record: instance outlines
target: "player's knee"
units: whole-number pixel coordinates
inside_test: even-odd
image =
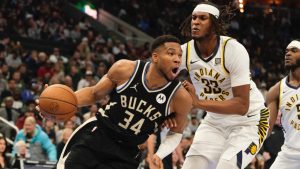
[[[230,160],[220,159],[220,160],[216,168],[217,169],[239,169],[239,167],[238,167],[236,162],[234,160]]]

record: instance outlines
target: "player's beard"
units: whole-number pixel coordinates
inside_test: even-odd
[[[205,35],[199,36],[192,36],[192,38],[193,40],[201,42],[202,41],[209,38],[214,32],[212,29],[212,26],[210,25],[207,30],[204,34]]]
[[[294,71],[298,68],[300,68],[300,59],[297,59],[295,64],[289,65],[285,65],[285,69],[289,71]]]
[[[193,40],[201,42],[202,41],[206,39],[210,36],[210,33],[206,32],[208,33],[206,33],[202,36],[193,36],[192,38]]]

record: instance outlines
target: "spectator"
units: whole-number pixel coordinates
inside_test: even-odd
[[[13,53],[8,54],[8,55],[5,59],[5,61],[9,67],[14,68],[12,69],[17,69],[22,63],[21,56],[15,51],[11,52]]]
[[[95,84],[95,79],[93,77],[93,72],[89,70],[87,70],[85,74],[85,75],[86,76],[81,79],[80,80],[78,83],[77,90],[82,88],[90,86],[94,84]]]
[[[79,72],[78,66],[77,68],[76,65],[71,65],[69,69],[69,75],[71,78],[73,82],[73,87],[71,87],[75,90],[77,90],[77,86],[80,80],[81,76]]]
[[[32,107],[33,105],[35,106],[34,100],[33,102],[28,103],[29,105],[27,109],[29,109],[19,116],[16,122],[16,126],[20,129],[23,129],[24,124],[27,117],[33,117],[35,118],[38,125],[41,126],[42,126],[42,122],[39,116],[35,114],[33,110],[29,107]]]
[[[72,134],[73,130],[74,129],[69,128],[65,128],[62,133],[62,139],[57,145],[57,154],[59,158],[60,156],[62,151],[67,141],[68,141]]]
[[[13,148],[14,148],[16,154],[15,155],[15,159],[12,165],[13,165],[13,168],[21,168],[21,164],[22,165],[20,161],[26,160],[30,159],[30,154],[29,149],[26,144],[25,141],[21,140],[20,140],[15,143]]]
[[[28,159],[30,158],[30,154],[26,144],[25,141],[21,140],[17,141],[14,145],[14,149],[16,153],[16,157],[20,159]]]
[[[71,77],[72,76],[67,75],[65,76],[64,76],[63,80],[63,84],[69,87],[74,90],[73,85],[73,81]]]
[[[69,121],[65,121],[63,127],[59,130],[56,132],[56,140],[57,142],[61,142],[63,138],[63,135],[62,137],[64,129],[68,128],[74,130],[75,128],[75,123],[71,120],[67,120]]]
[[[0,135],[0,168],[3,169],[7,168],[11,168],[11,160],[7,155],[7,151],[8,145],[5,137],[1,132]]]
[[[109,51],[108,47],[103,47],[103,52],[99,55],[98,59],[100,60],[104,60],[105,61],[111,65],[115,62],[115,59],[113,54],[109,52]]]
[[[100,60],[98,64],[98,66],[96,70],[96,74],[95,75],[96,81],[98,81],[107,73],[108,69],[108,63],[106,61]]]
[[[12,96],[16,94],[17,92],[18,94],[17,84],[16,86],[16,81],[14,79],[10,79],[8,82],[7,87],[1,94],[1,100],[9,96]]]
[[[43,130],[48,136],[51,140],[53,144],[56,144],[56,138],[55,125],[54,121],[51,119],[45,119],[43,125],[44,123],[43,128]]]
[[[34,117],[30,116],[25,119],[25,121],[24,126],[22,130],[19,131],[16,137],[14,144],[16,144],[19,140],[23,140],[29,147],[30,156],[30,160],[34,160],[41,161],[45,160],[56,161],[57,159],[57,154],[56,150],[55,145],[52,144],[51,141],[45,132],[43,131],[42,130],[40,126],[36,124],[36,121]]]
[[[1,117],[12,123],[12,124],[16,124],[17,119],[19,115],[19,112],[12,107],[13,105],[14,99],[10,96],[9,96],[4,99],[4,103],[3,107],[0,108],[0,117]],[[13,138],[15,136],[16,132],[14,132],[14,130],[6,124],[4,124],[1,120],[0,125],[0,132],[4,133],[6,137],[11,138]]]
[[[83,115],[84,122],[90,118],[95,116],[95,115],[98,111],[98,106],[96,104],[92,104],[94,105],[91,105],[89,110],[91,110]]]
[[[13,97],[9,96],[4,99],[4,107],[0,108],[0,116],[6,119],[14,124],[16,124],[17,119],[19,115],[19,113],[12,107],[13,105],[14,100]]]
[[[56,63],[59,61],[57,60],[62,60],[64,64],[67,64],[68,62],[68,58],[65,57],[61,55],[60,50],[59,48],[55,48],[53,49],[53,53],[54,54],[50,55],[49,59],[52,63]]]

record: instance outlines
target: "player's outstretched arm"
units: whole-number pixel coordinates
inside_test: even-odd
[[[177,91],[173,98],[171,103],[171,107],[170,107],[172,112],[175,112],[175,118],[177,125],[176,127],[171,128],[169,133],[166,137],[162,142],[157,151],[153,157],[155,163],[156,163],[174,151],[179,144],[182,138],[182,135],[183,131],[187,124],[187,116],[190,111],[192,107],[192,100],[190,96],[186,90],[182,87],[180,87]]]
[[[103,76],[101,80],[95,85],[90,87],[86,87],[79,90],[74,93],[76,94],[78,101],[78,107],[80,107],[90,105],[94,103],[98,100],[110,93],[111,91],[119,85],[125,83],[129,78],[134,70],[135,64],[136,66],[136,61],[124,60],[120,60],[115,63],[112,66],[109,70],[107,74]]]
[[[276,121],[278,114],[279,103],[280,87],[280,82],[279,82],[272,87],[271,87],[267,93],[266,98],[266,102],[267,106],[270,111],[269,129],[268,134],[269,135],[272,131],[274,125]]]

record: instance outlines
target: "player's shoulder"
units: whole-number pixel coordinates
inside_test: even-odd
[[[190,40],[182,44],[181,47],[182,49],[186,49],[187,47],[187,45],[188,43],[193,44],[193,40],[194,42],[193,38],[192,40]]]
[[[140,61],[139,60],[135,61],[127,60],[125,58],[114,63],[108,72],[108,76],[114,79],[128,79],[132,74],[136,66]]]
[[[117,68],[115,69],[120,68],[118,69],[122,68],[126,68],[135,67],[135,65],[136,65],[138,61],[133,61],[125,59],[120,59],[122,60],[119,60],[113,64],[113,67]]]
[[[245,55],[247,58],[248,54],[248,53],[245,47],[239,42],[235,39],[227,36],[221,36],[220,40],[221,42],[220,44],[226,49],[225,52],[231,56],[235,56],[240,57],[241,55]]]
[[[220,36],[220,41],[223,43],[221,44],[225,44],[226,42],[226,47],[233,47],[231,48],[239,47],[243,47],[244,49],[244,46],[236,39],[232,37],[226,36]]]
[[[140,61],[140,60],[133,61],[124,59],[122,59],[118,61],[113,64],[111,68],[112,69],[116,71],[128,71],[132,70],[133,71],[136,66]]]

